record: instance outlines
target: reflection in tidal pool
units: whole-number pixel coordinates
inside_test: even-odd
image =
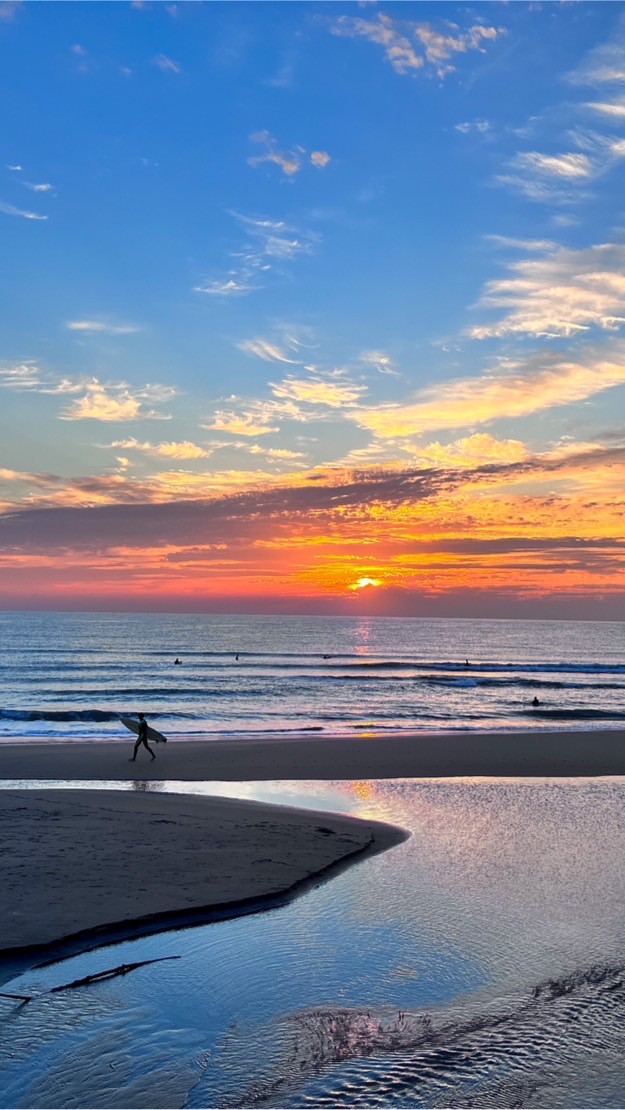
[[[364,861],[287,906],[263,914],[127,942],[24,974],[3,989],[41,996],[24,1007],[0,998],[3,1033],[0,1055],[1,1107],[483,1106],[616,1107],[624,1105],[625,1069],[621,1059],[625,993],[624,781],[612,780],[229,784],[185,784],[184,789],[336,810],[393,822],[412,830],[412,838],[385,854]],[[127,977],[57,994],[44,994],[50,987],[121,963],[170,955],[183,958],[139,969]]]

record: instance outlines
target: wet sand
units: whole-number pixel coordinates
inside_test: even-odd
[[[494,776],[569,777],[625,774],[625,732],[621,730],[590,730],[578,732],[565,730],[548,732],[482,733],[461,732],[375,735],[363,732],[349,738],[312,736],[299,739],[188,740],[175,738],[156,747],[157,759],[153,764],[144,750],[134,764],[127,761],[132,751],[132,737],[127,741],[92,743],[0,744],[0,781],[26,779],[80,781],[141,780],[211,781],[332,780]]]

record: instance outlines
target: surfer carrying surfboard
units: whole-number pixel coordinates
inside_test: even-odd
[[[148,743],[148,726],[143,713],[138,713],[139,723],[139,730],[137,739],[134,746],[133,756],[131,757],[130,761],[135,761],[139,747],[142,745],[147,749],[151,756],[152,761],[157,758]]]

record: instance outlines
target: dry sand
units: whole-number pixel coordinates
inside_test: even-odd
[[[191,914],[209,908],[258,908],[261,902],[294,893],[306,882],[360,854],[379,852],[402,841],[407,834],[381,823],[246,801],[130,792],[31,790],[0,792],[0,900],[0,953],[27,947],[51,945],[77,933],[172,913]]]
[[[300,739],[251,739],[192,741],[173,739],[166,745],[156,746],[157,760],[153,764],[144,750],[135,763],[128,762],[133,740],[99,743],[0,744],[0,780],[29,779],[83,781],[131,780],[223,781],[312,780],[355,780],[385,778],[496,776],[567,776],[625,775],[625,734],[622,730],[523,732],[497,734],[472,732],[426,733],[377,736],[362,732],[350,738],[312,736]]]

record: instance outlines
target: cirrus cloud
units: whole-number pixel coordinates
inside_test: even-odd
[[[346,414],[360,426],[366,428],[383,438],[413,436],[426,432],[446,429],[467,428],[497,420],[522,417],[556,406],[576,404],[602,391],[625,384],[625,347],[616,345],[608,352],[587,352],[584,361],[562,358],[550,354],[536,355],[522,362],[505,361],[494,371],[475,378],[459,378],[436,387],[422,390],[409,403],[380,405],[374,409],[361,407]]]
[[[126,439],[113,441],[109,446],[112,448],[138,451],[152,457],[171,459],[186,460],[210,458],[215,450],[203,448],[190,441],[168,441],[158,444],[153,444],[149,442],[140,442],[132,437]]]
[[[319,374],[307,379],[298,379],[290,375],[279,384],[271,383],[272,391],[275,397],[308,404],[325,406],[335,409],[353,406],[367,390],[367,386],[359,386],[343,381],[343,372],[335,371],[323,375]]]
[[[141,330],[137,325],[129,324],[115,324],[95,319],[68,321],[65,325],[68,330],[80,332],[86,334],[100,334],[115,335],[134,334]]]
[[[15,216],[34,221],[44,221],[48,219],[48,216],[33,212],[29,210],[21,209],[16,206],[0,200],[0,212],[11,216]]]
[[[617,330],[625,323],[625,243],[606,243],[576,250],[572,250],[544,241],[517,243],[522,248],[535,251],[541,257],[525,258],[507,263],[508,276],[487,282],[477,307],[500,310],[500,316],[495,322],[470,327],[466,334],[476,339],[517,335],[552,338],[568,337],[594,329]],[[515,242],[501,238],[502,247]]]

